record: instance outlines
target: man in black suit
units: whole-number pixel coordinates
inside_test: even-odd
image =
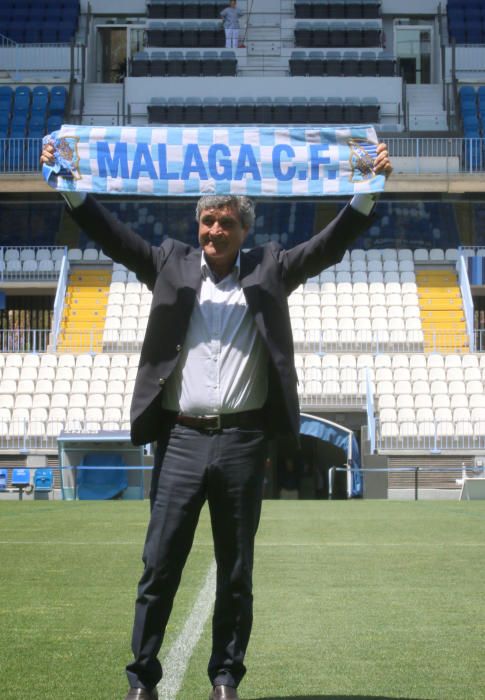
[[[299,435],[299,411],[287,295],[308,278],[342,259],[348,245],[372,223],[373,199],[368,195],[357,195],[321,233],[286,251],[274,242],[248,251],[240,250],[254,221],[254,203],[244,196],[206,196],[198,201],[199,249],[169,238],[156,248],[121,223],[89,195],[65,194],[75,221],[100,245],[105,254],[129,268],[154,294],[131,407],[131,434],[134,444],[157,443],[151,489],[151,514],[143,556],[145,568],[138,587],[132,643],[135,660],[126,668],[131,688],[125,700],[155,700],[162,669],[157,657],[201,509],[206,499],[209,505],[217,567],[217,586],[213,625],[213,640],[208,672],[212,685],[211,700],[238,700],[237,687],[246,670],[243,662],[252,626],[252,577],[254,540],[260,517],[267,435],[278,433]],[[392,170],[386,146],[380,143],[374,171],[388,175]],[[52,163],[52,147],[45,146],[41,161]]]

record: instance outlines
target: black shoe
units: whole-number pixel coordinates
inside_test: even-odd
[[[215,685],[209,697],[209,700],[239,700],[239,696],[235,687],[224,685]]]
[[[158,700],[158,693],[156,688],[150,690],[138,688],[131,688],[127,695],[126,694],[125,700]]]

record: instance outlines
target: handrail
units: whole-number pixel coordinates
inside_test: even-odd
[[[64,302],[68,281],[69,263],[67,251],[67,247],[66,246],[64,255],[62,259],[59,278],[55,297],[53,318],[52,325],[52,343],[54,351],[57,347],[57,344],[61,323],[64,306]]]
[[[333,496],[335,476],[335,472],[345,472],[348,474],[355,472],[359,474],[368,473],[414,473],[414,500],[418,500],[419,492],[419,473],[457,473],[458,467],[428,467],[424,466],[406,467],[360,467],[356,468],[349,465],[344,467],[338,467],[332,466],[329,470],[329,476],[328,499],[332,500]],[[466,479],[466,471],[473,471],[476,477],[476,469],[473,467],[462,467],[462,479]]]
[[[375,412],[374,399],[372,390],[372,386],[369,369],[367,367],[366,372],[366,392],[367,414],[367,425],[368,439],[370,443],[370,449],[371,453],[374,453],[376,448],[376,425]]]
[[[474,319],[474,311],[473,298],[471,292],[468,275],[467,267],[464,254],[460,251],[457,264],[458,277],[462,296],[469,343],[470,352],[474,352],[475,348]]]

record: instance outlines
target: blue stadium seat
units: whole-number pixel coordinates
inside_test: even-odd
[[[80,500],[103,500],[116,498],[121,495],[128,485],[127,473],[126,469],[114,469],[84,470],[80,469],[77,474],[77,495]],[[82,466],[104,466],[123,467],[124,465],[121,455],[107,452],[100,452],[85,455],[82,461]]]
[[[294,7],[294,16],[298,19],[304,19],[311,18],[313,15],[312,9],[312,4],[311,0],[295,0]]]
[[[330,19],[345,19],[345,8],[346,0],[330,0],[328,7],[328,15]]]
[[[0,110],[10,112],[12,104],[13,96],[13,89],[9,86],[0,86]]]
[[[238,120],[238,104],[235,98],[229,97],[223,97],[220,102],[219,113],[219,118],[221,123],[231,124],[229,125],[235,124]]]
[[[60,129],[62,125],[62,119],[61,117],[57,115],[53,115],[48,118],[46,127],[46,131],[47,133],[51,133]]]
[[[219,123],[219,99],[214,97],[207,97],[202,99],[203,105],[204,123],[215,124]]]
[[[259,97],[256,99],[255,110],[255,119],[256,123],[260,123],[264,124],[271,123],[272,119],[272,113],[273,103],[271,98],[265,97]]]
[[[152,98],[151,102],[148,106],[147,110],[148,110],[149,123],[159,123],[161,124],[167,122],[167,102],[166,98]]]
[[[305,51],[293,51],[290,57],[289,64],[290,71],[290,75],[295,76],[305,76],[307,73],[307,64],[306,57],[307,55]]]
[[[58,33],[55,28],[45,27],[41,27],[41,36],[40,41],[47,44],[54,43],[58,43]]]
[[[148,18],[152,19],[162,19],[166,17],[166,3],[162,0],[151,0],[147,5]]]
[[[236,76],[237,62],[235,51],[231,50],[221,51],[220,56],[220,72],[221,76]]]
[[[14,114],[14,115],[11,121],[10,130],[10,134],[11,138],[24,138],[26,134],[27,128],[27,116],[24,114]]]
[[[308,75],[311,76],[316,76],[316,77],[324,75],[324,52],[320,50],[313,50],[308,52]]]
[[[22,489],[28,487],[30,484],[30,470],[25,468],[15,468],[12,470],[11,485],[14,488],[20,488]]]
[[[340,51],[327,51],[325,58],[325,71],[327,76],[331,76],[336,77],[342,75],[342,56]]]
[[[377,68],[376,53],[373,51],[362,51],[360,59],[360,65],[361,75],[366,77],[377,76]]]
[[[37,113],[41,113],[45,114],[47,107],[49,99],[49,89],[45,86],[36,86],[32,92],[32,97],[31,110],[32,114]]]
[[[290,121],[290,103],[288,97],[275,97],[273,101],[273,122],[277,124],[288,124]]]
[[[50,100],[49,111],[50,115],[64,115],[66,105],[67,97],[67,91],[65,87],[61,86],[52,87]]]
[[[199,45],[199,26],[197,22],[187,21],[182,26],[181,45],[185,47],[194,47]]]
[[[311,16],[316,19],[325,19],[329,17],[329,4],[328,0],[311,0]]]
[[[379,122],[380,106],[377,97],[364,97],[361,102],[362,110],[362,123],[375,123]]]
[[[188,51],[185,55],[185,76],[201,76],[201,53],[198,51]]]
[[[198,0],[188,0],[184,1],[182,10],[184,19],[194,19],[198,18],[199,14],[199,4]]]
[[[215,76],[219,75],[220,69],[220,59],[218,51],[209,51],[211,50],[202,52],[201,68],[203,76]]]
[[[190,124],[200,124],[202,121],[202,102],[201,98],[195,97],[187,97],[185,100],[185,123]]]
[[[0,493],[1,491],[5,491],[7,490],[7,486],[8,470],[3,468],[1,469],[0,470]],[[0,170],[1,168],[1,161],[0,163]]]
[[[344,122],[343,99],[339,97],[328,97],[326,103],[326,107],[327,119],[328,123],[339,124]]]
[[[327,119],[326,112],[326,105],[324,97],[310,97],[308,104],[308,121],[312,124],[316,125],[325,123]]]
[[[291,101],[291,119],[292,123],[297,124],[305,124],[308,120],[308,103],[306,97],[294,97]]]
[[[250,124],[254,123],[255,119],[254,114],[255,103],[253,98],[249,97],[241,97],[238,102],[238,116],[239,122],[246,124]]]
[[[27,114],[30,108],[31,95],[29,87],[20,86],[15,89],[13,110],[14,114]]]
[[[176,97],[172,97],[167,99],[167,115],[166,120],[168,124],[180,124],[185,122],[185,113],[181,98]]]
[[[136,53],[132,60],[132,77],[145,77],[149,75],[150,63],[149,58],[149,54],[144,51]]]
[[[165,51],[154,51],[151,53],[150,70],[151,76],[158,77],[165,76],[167,72],[167,59]]]
[[[168,76],[179,76],[183,75],[184,67],[184,55],[182,51],[169,51],[167,54],[167,59],[166,68]]]
[[[344,51],[342,59],[342,71],[344,76],[355,76],[359,75],[360,69],[359,53],[356,51]]]
[[[349,97],[344,99],[343,117],[344,123],[353,124],[358,124],[362,122],[361,110],[361,106],[360,101],[358,98]]]
[[[0,130],[2,130],[3,134],[4,135],[0,137],[5,137],[7,134],[9,128],[10,122],[10,116],[8,112],[6,112],[0,111]]]
[[[29,44],[40,43],[41,38],[41,34],[40,30],[38,26],[26,25],[24,33],[24,37],[23,42]]]
[[[37,491],[48,492],[52,491],[53,485],[53,470],[49,468],[39,469],[35,470],[34,479],[34,490]]]

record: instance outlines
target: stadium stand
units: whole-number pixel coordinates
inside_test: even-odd
[[[80,9],[78,0],[63,0],[59,3],[53,3],[48,0],[40,0],[34,4],[28,0],[4,0],[0,6],[0,33],[17,43],[25,44],[48,43],[68,43],[72,40],[77,29]]]
[[[96,101],[81,103],[93,86],[95,69],[88,65],[88,77],[72,73],[73,90],[55,74],[36,76],[35,66],[18,80],[0,66],[0,173],[5,180],[22,172],[33,191],[7,193],[0,204],[0,405],[0,447],[20,465],[31,448],[46,454],[54,467],[52,489],[58,488],[57,439],[61,431],[87,436],[103,432],[126,433],[129,429],[129,408],[152,295],[133,275],[92,247],[85,233],[74,228],[57,198],[41,191],[29,173],[37,170],[41,137],[65,121],[86,123],[139,124],[375,124],[396,158],[400,184],[381,198],[375,223],[338,264],[296,289],[288,299],[302,409],[351,424],[369,461],[373,452],[412,463],[412,459],[433,460],[438,452],[449,453],[459,466],[485,448],[484,399],[485,363],[482,356],[485,312],[479,301],[485,278],[485,209],[481,201],[484,155],[485,69],[470,45],[483,43],[484,3],[449,0],[441,15],[423,4],[422,17],[412,25],[406,6],[395,16],[376,0],[302,0],[278,5],[273,14],[238,1],[246,13],[239,49],[226,51],[219,15],[226,2],[150,0],[143,11],[133,8],[126,36],[127,78],[116,72],[123,85],[100,83],[101,93],[121,95],[118,115],[103,112],[95,123]],[[87,40],[86,54],[92,57],[93,37],[104,46],[103,62],[111,49],[95,28],[99,22],[107,32],[117,18],[106,2],[89,20],[84,4],[1,0],[0,34],[16,43],[61,43]],[[342,201],[258,201],[257,218],[247,246],[275,241],[286,247],[304,240],[331,218]],[[114,198],[106,202],[109,209],[155,246],[169,235],[191,244],[197,240],[192,211],[176,200]],[[391,27],[419,29],[433,23],[430,81],[412,71]],[[117,496],[124,487],[103,484],[103,472],[80,471],[79,497]],[[439,95],[423,112],[426,132],[413,117],[417,104],[436,91]],[[443,104],[445,131],[429,132],[430,116]],[[12,488],[12,468],[0,470],[0,492]],[[54,296],[62,292],[58,329],[54,322]],[[60,276],[64,257],[69,268],[64,291]],[[33,477],[34,487],[43,480],[40,469]],[[442,46],[442,65],[434,64]],[[419,56],[423,72],[427,57]]]

